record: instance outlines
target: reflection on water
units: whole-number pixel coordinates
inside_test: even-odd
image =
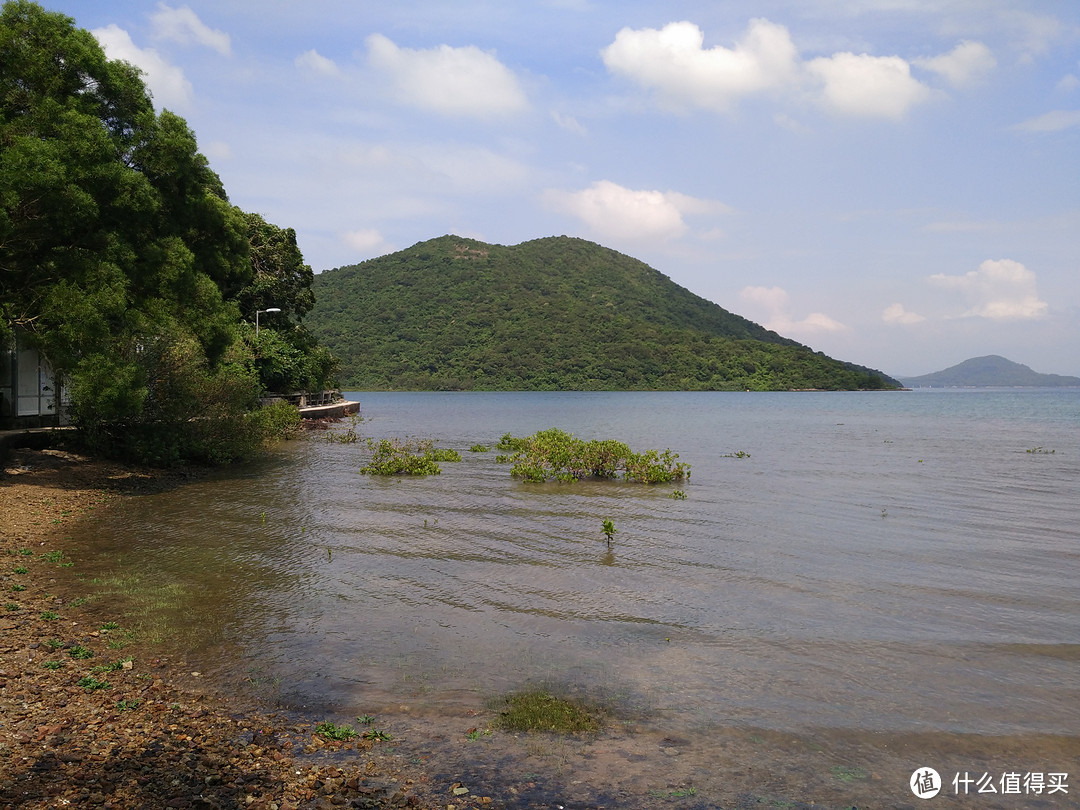
[[[189,586],[189,619],[205,629],[204,642],[231,667],[280,677],[284,699],[297,705],[338,707],[358,713],[403,701],[428,707],[475,705],[494,694],[539,680],[584,689],[687,730],[734,723],[774,728],[817,727],[984,732],[1074,732],[1080,725],[1080,540],[1080,391],[866,394],[364,394],[363,436],[425,436],[463,452],[461,464],[444,463],[442,475],[410,481],[360,476],[364,446],[308,441],[286,445],[266,463],[157,495],[129,500],[88,531],[89,568],[134,567]],[[671,447],[694,469],[683,501],[670,498],[672,489],[614,482],[534,485],[515,481],[491,453],[468,453],[475,443],[494,444],[503,432],[525,435],[554,425],[586,438],[620,438],[636,449]],[[619,528],[610,553],[600,526],[607,517]]]

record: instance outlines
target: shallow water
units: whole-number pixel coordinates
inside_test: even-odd
[[[277,686],[285,704],[356,715],[405,702],[430,714],[481,705],[491,696],[538,681],[599,697],[664,728],[697,732],[720,726],[901,732],[1075,733],[1080,723],[1080,390],[1060,390],[762,394],[721,393],[361,394],[363,436],[423,436],[463,452],[461,464],[444,463],[442,476],[401,480],[358,475],[367,453],[363,445],[307,441],[285,444],[268,462],[155,495],[129,499],[86,531],[83,571],[146,571],[147,585],[181,582],[187,590],[172,619],[198,629],[204,657]],[[491,453],[469,453],[468,447],[554,426],[584,438],[619,438],[635,449],[670,448],[693,466],[685,500],[673,500],[671,485],[652,487],[615,482],[535,485],[515,481]],[[600,526],[605,517],[619,529],[609,554]]]

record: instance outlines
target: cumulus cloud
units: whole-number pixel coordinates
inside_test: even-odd
[[[821,99],[827,107],[838,113],[859,117],[882,117],[896,119],[902,118],[912,106],[927,100],[932,93],[928,87],[912,77],[909,63],[897,56],[882,57],[844,52],[812,60],[807,65],[807,71],[823,84]]]
[[[635,240],[676,239],[686,234],[690,228],[683,218],[684,214],[724,213],[731,210],[722,203],[696,198],[676,192],[664,192],[653,190],[632,190],[606,180],[601,180],[582,190],[574,192],[550,190],[544,197],[550,207],[571,213],[599,235],[608,238]]]
[[[885,323],[903,325],[914,325],[927,319],[923,316],[913,312],[906,311],[902,304],[898,303],[894,303],[885,309],[882,314],[882,319]]]
[[[474,46],[456,47],[445,45],[426,50],[402,48],[380,33],[367,37],[370,64],[390,77],[397,98],[414,106],[450,116],[473,116],[486,118],[516,113],[528,108],[527,98],[516,76],[492,54]]]
[[[962,314],[968,317],[981,317],[996,320],[1017,320],[1041,318],[1047,314],[1048,303],[1039,299],[1035,274],[1019,262],[1008,259],[984,261],[978,269],[959,276],[936,274],[930,277],[931,283],[946,290],[956,291],[965,297],[969,303],[969,309]]]
[[[340,69],[332,60],[319,54],[314,48],[298,56],[294,61],[295,66],[300,69],[325,76],[334,77],[340,75]]]
[[[351,248],[356,250],[366,257],[372,257],[394,252],[395,248],[385,241],[381,233],[376,229],[360,229],[342,233],[342,240]]]
[[[159,3],[158,9],[151,17],[155,38],[178,42],[185,45],[194,44],[205,46],[225,56],[231,55],[231,40],[228,34],[220,30],[211,28],[202,22],[195,12],[188,7],[173,8],[164,3]]]
[[[741,39],[731,49],[720,46],[705,49],[702,29],[690,22],[673,22],[660,29],[621,29],[612,44],[602,50],[601,55],[608,70],[656,92],[663,103],[679,106],[688,105],[724,111],[740,97],[785,85],[796,77],[797,51],[786,28],[763,19],[754,19]]]
[[[804,337],[846,331],[848,327],[823,313],[815,312],[798,319],[792,315],[788,292],[779,287],[746,286],[740,293],[740,299],[747,311],[769,329],[786,336],[800,336]]]
[[[159,105],[172,109],[183,110],[190,106],[193,93],[192,86],[180,68],[170,64],[154,49],[140,49],[135,45],[127,31],[114,24],[91,31],[110,59],[127,61],[144,71],[146,82]]]
[[[915,64],[942,76],[953,86],[959,88],[968,86],[981,80],[996,67],[996,59],[990,49],[984,43],[972,41],[963,41],[948,53],[931,58],[915,60]]]
[[[1019,131],[1032,132],[1056,132],[1075,127],[1080,125],[1080,110],[1056,110],[1014,125],[1011,129]]]
[[[812,97],[834,112],[852,116],[900,119],[914,106],[932,97],[931,89],[911,75],[911,63],[898,56],[878,56],[841,52],[803,62],[786,27],[761,18],[751,20],[746,31],[733,47],[706,47],[703,29],[688,21],[672,22],[662,28],[622,29],[600,55],[609,71],[653,92],[661,106],[677,108],[693,107],[727,112],[740,98],[771,91],[795,92],[808,88]],[[994,56],[984,44],[966,40],[945,54],[916,63],[958,87],[974,83],[997,65]],[[783,127],[793,122],[786,115],[777,121]]]

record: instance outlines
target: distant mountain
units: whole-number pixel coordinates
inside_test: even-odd
[[[693,294],[643,262],[586,240],[564,237],[539,239],[512,246],[493,245],[455,236],[444,236],[356,265],[325,271],[314,278],[316,305],[304,320],[310,331],[340,359],[344,387],[362,390],[752,390],[895,388],[900,384],[877,371],[829,358]]]
[[[899,378],[907,387],[1044,387],[1080,386],[1080,378],[1062,375],[1037,373],[1029,367],[996,355],[990,355],[970,359],[944,370],[916,377]]]

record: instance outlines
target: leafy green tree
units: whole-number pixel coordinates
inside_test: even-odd
[[[253,321],[255,311],[275,307],[283,311],[267,325],[280,329],[281,324],[300,320],[314,307],[315,299],[311,288],[314,277],[311,267],[305,263],[292,228],[283,229],[267,222],[260,214],[248,213],[245,217],[245,231],[248,242],[252,271],[251,282],[236,295],[243,317]]]
[[[166,110],[157,115],[136,67],[108,59],[94,37],[67,17],[25,0],[9,0],[0,11],[0,340],[8,344],[15,329],[28,336],[69,385],[74,420],[92,447],[165,462],[193,456],[217,462],[245,454],[244,415],[256,405],[260,387],[254,349],[243,342],[245,307],[263,307],[268,296],[290,316],[300,317],[312,307],[310,268],[304,264],[292,230],[281,230],[231,204],[184,119]],[[290,344],[300,355],[296,378],[307,382],[329,361],[309,335],[290,335]]]

